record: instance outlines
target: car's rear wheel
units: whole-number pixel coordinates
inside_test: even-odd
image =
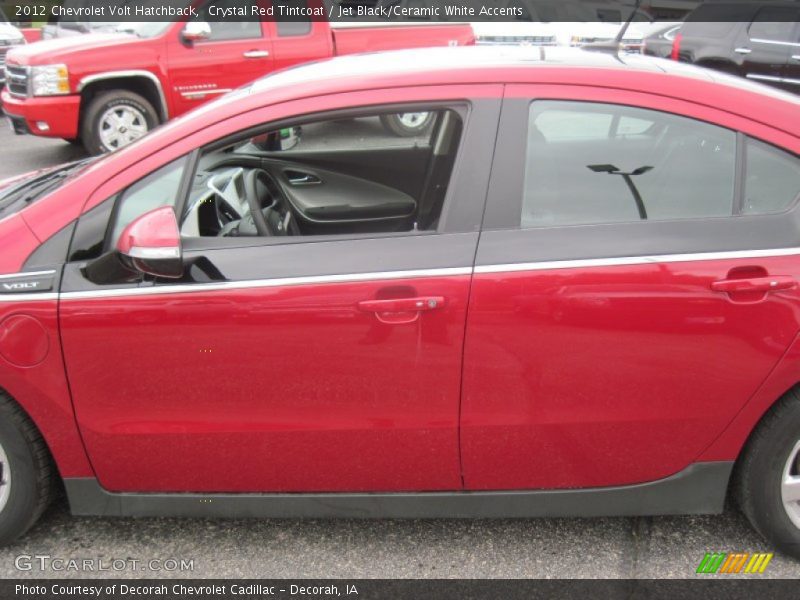
[[[739,504],[755,528],[777,549],[796,558],[800,558],[800,395],[795,391],[790,391],[764,418],[749,440],[737,470],[736,488]]]
[[[433,121],[435,112],[415,112],[413,113],[399,113],[395,114],[381,115],[380,119],[385,128],[394,134],[401,137],[414,137],[424,134],[431,125]]]
[[[152,104],[140,95],[124,90],[116,90],[100,94],[91,101],[82,118],[82,139],[87,150],[94,155],[110,152],[126,146],[140,138],[159,124],[158,116]]]
[[[55,473],[47,446],[35,426],[19,407],[7,396],[0,394],[0,545],[8,544],[28,530],[42,514],[50,502],[53,494]]]

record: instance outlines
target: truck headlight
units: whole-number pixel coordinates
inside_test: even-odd
[[[52,65],[33,66],[30,71],[31,83],[31,91],[34,96],[45,96],[69,94],[70,92],[68,72],[66,65],[60,64]]]

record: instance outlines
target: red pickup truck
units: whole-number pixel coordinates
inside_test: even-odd
[[[352,27],[333,30],[325,20],[310,20],[303,22],[214,22],[208,13],[213,1],[200,8],[200,20],[120,24],[123,33],[88,35],[45,41],[9,52],[7,59],[8,84],[2,94],[3,107],[16,133],[63,138],[74,143],[82,143],[91,154],[100,154],[127,145],[161,123],[274,70],[338,55],[403,48],[438,46],[459,46],[475,43],[472,28],[466,24]],[[430,124],[429,113],[409,113],[384,117],[384,125],[398,135],[414,135]]]

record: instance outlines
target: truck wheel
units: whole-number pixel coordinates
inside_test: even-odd
[[[110,152],[126,146],[145,135],[149,131],[159,124],[159,120],[153,105],[140,95],[124,90],[115,90],[100,94],[92,100],[83,115],[81,137],[87,150],[94,155]]]
[[[37,429],[18,406],[8,397],[0,393],[0,545],[8,544],[28,530],[39,518],[51,501],[53,493],[53,479],[55,475],[48,449]]]
[[[387,130],[396,135],[402,137],[413,137],[421,135],[431,126],[434,118],[434,113],[430,112],[418,112],[414,113],[403,113],[383,115],[380,118],[383,125]]]
[[[773,408],[758,426],[748,442],[741,462],[737,469],[736,490],[740,506],[757,531],[778,550],[796,558],[800,558],[800,395],[792,390]]]

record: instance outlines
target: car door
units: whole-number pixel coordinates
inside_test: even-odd
[[[254,20],[237,21],[233,18],[221,18],[216,11],[240,7],[238,0],[210,0],[199,9],[199,17],[186,26],[207,26],[207,38],[189,42],[179,33],[167,41],[167,71],[169,75],[171,96],[175,114],[186,112],[208,100],[237,88],[273,71],[272,43],[265,23]]]
[[[343,95],[270,107],[197,133],[196,148],[237,132],[309,110],[354,108],[352,103],[398,102],[458,98],[457,111],[464,127],[449,183],[431,176],[448,190],[440,220],[429,228],[415,222],[404,231],[288,239],[198,237],[195,225],[185,220],[184,258],[190,267],[181,281],[99,282],[104,266],[98,257],[130,218],[164,203],[173,205],[191,164],[186,156],[157,159],[97,191],[78,225],[62,285],[61,323],[67,370],[80,429],[99,481],[107,490],[245,492],[450,490],[461,489],[458,429],[463,341],[469,287],[493,146],[484,142],[496,133],[501,86],[473,86],[482,99],[470,100],[466,90],[434,87]],[[340,130],[357,146],[382,140],[395,145],[393,169],[400,169],[400,145],[414,153],[427,144],[421,139],[399,140],[385,135],[377,117],[359,118],[351,112],[330,114],[322,124],[303,124],[303,144],[318,134],[330,157]],[[301,156],[293,153],[288,185],[312,185],[324,195],[334,167],[309,167],[316,180],[295,176]],[[209,200],[189,194],[188,215]],[[201,193],[208,174],[198,174]],[[392,177],[372,189],[387,189]],[[340,198],[346,209],[351,197]]]
[[[799,330],[800,218],[795,204],[800,188],[798,157],[734,131],[730,115],[699,105],[630,92],[562,87],[508,86],[471,294],[465,349],[461,440],[466,489],[572,488],[622,485],[661,479],[685,469],[715,439],[762,383]],[[765,132],[750,125],[752,136]]]
[[[748,78],[764,82],[779,87],[792,90],[792,86],[785,81],[785,74],[792,52],[796,22],[800,16],[800,11],[794,8],[776,7],[763,7],[758,12],[750,25],[742,30],[733,51],[741,58],[743,74]]]
[[[791,86],[790,92],[800,93],[800,23],[795,23],[794,37],[790,49],[790,54],[784,75],[784,79],[787,84]]]

